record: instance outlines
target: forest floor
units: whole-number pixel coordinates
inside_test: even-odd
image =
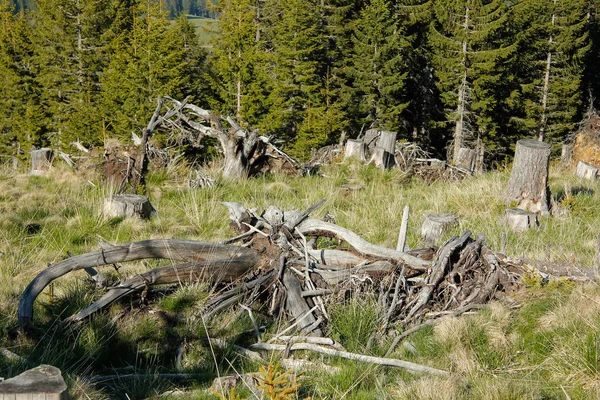
[[[320,177],[269,176],[237,181],[218,180],[215,188],[189,189],[185,181],[192,175],[188,166],[181,164],[149,173],[148,194],[158,214],[146,222],[138,219],[104,219],[101,214],[103,199],[112,192],[95,175],[83,176],[59,167],[42,177],[0,167],[0,345],[25,358],[27,362],[14,362],[0,356],[0,377],[9,378],[32,366],[43,363],[58,366],[68,382],[71,399],[218,398],[206,391],[214,377],[240,372],[257,372],[260,366],[231,350],[210,349],[205,343],[206,335],[236,343],[241,333],[254,327],[247,313],[236,309],[205,321],[199,312],[213,287],[205,281],[151,293],[144,303],[135,297],[120,302],[82,326],[63,330],[57,322],[93,302],[100,294],[82,270],[56,281],[51,291],[47,288],[35,304],[34,334],[26,336],[16,331],[18,298],[27,284],[49,264],[66,258],[68,253],[79,254],[98,249],[100,241],[116,244],[155,238],[181,238],[215,242],[234,236],[223,201],[232,201],[261,209],[274,205],[282,209],[304,210],[322,198],[327,201],[313,216],[334,215],[337,224],[352,230],[371,242],[395,248],[404,205],[412,207],[407,241],[410,248],[420,248],[420,226],[427,213],[453,213],[460,217],[458,226],[441,240],[469,229],[475,234],[484,234],[490,248],[500,251],[503,231],[507,233],[506,252],[511,256],[594,267],[600,227],[600,183],[580,180],[570,173],[553,167],[550,178],[552,195],[569,213],[561,217],[540,217],[540,228],[517,234],[507,231],[501,220],[507,206],[500,198],[509,176],[508,168],[453,182],[427,182],[395,170],[385,171],[353,164],[339,164],[324,168]],[[583,286],[565,281],[544,282],[526,278],[522,289],[500,302],[492,302],[481,311],[459,317],[449,317],[434,327],[424,328],[410,336],[391,356],[451,372],[449,378],[410,374],[405,371],[308,353],[299,357],[338,367],[337,372],[307,371],[298,381],[299,387],[290,398],[351,399],[600,399],[600,286],[594,282]],[[342,301],[332,297],[329,335],[351,351],[383,357],[392,339],[384,337],[368,349],[366,343],[378,324],[377,299],[367,293]],[[139,261],[121,269],[106,268],[101,272],[116,280],[156,265]],[[285,328],[285,321],[274,322],[258,309],[254,311],[259,325],[267,325],[266,338]],[[186,381],[157,378],[156,373],[198,373],[203,377]],[[113,379],[92,383],[90,376],[140,373],[136,379]],[[238,388],[239,399],[249,395],[243,386]],[[279,356],[272,352],[269,359],[274,365]],[[343,185],[362,188],[351,191]],[[176,352],[185,349],[178,361]]]

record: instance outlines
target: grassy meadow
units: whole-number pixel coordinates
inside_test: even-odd
[[[47,287],[35,303],[34,331],[29,337],[18,332],[16,315],[19,295],[40,270],[68,256],[98,249],[100,241],[116,244],[155,238],[182,238],[215,242],[232,236],[227,210],[220,201],[233,201],[261,209],[271,205],[302,210],[323,198],[327,201],[313,216],[334,215],[337,223],[378,244],[395,248],[404,205],[411,206],[408,240],[410,248],[420,247],[420,226],[426,213],[453,213],[460,216],[459,226],[447,236],[469,229],[475,234],[484,233],[491,248],[500,251],[502,233],[506,231],[508,255],[593,267],[600,228],[600,183],[581,180],[557,167],[551,170],[550,187],[555,200],[569,213],[560,217],[541,217],[540,227],[521,234],[507,232],[501,221],[506,205],[499,199],[511,171],[500,170],[454,182],[425,182],[396,170],[384,171],[351,163],[325,167],[322,178],[275,175],[230,182],[209,171],[219,182],[215,188],[191,189],[185,184],[192,171],[183,163],[149,173],[148,194],[158,214],[147,222],[135,219],[104,219],[101,214],[103,199],[113,191],[92,174],[77,174],[58,165],[45,177],[29,176],[25,170],[0,169],[0,345],[24,357],[27,361],[11,361],[0,355],[0,377],[8,378],[42,362],[61,367],[73,399],[219,398],[206,390],[217,375],[257,371],[260,366],[232,351],[207,347],[206,336],[226,339],[229,343],[245,344],[241,333],[253,327],[247,313],[237,308],[206,321],[199,311],[214,288],[206,281],[152,292],[146,302],[136,297],[124,300],[82,326],[64,329],[57,323],[102,295],[82,270],[57,280],[50,291]],[[493,302],[479,313],[446,320],[409,336],[392,356],[453,372],[449,378],[411,375],[403,371],[307,353],[294,355],[339,367],[339,372],[309,371],[299,378],[297,394],[289,398],[349,399],[600,399],[600,288],[596,283],[583,286],[561,281],[544,284],[534,279],[504,302]],[[384,338],[368,350],[365,344],[377,326],[377,301],[366,293],[346,301],[330,297],[332,311],[329,335],[349,350],[382,357],[393,338]],[[154,262],[134,262],[117,268],[104,267],[101,272],[114,281],[158,265]],[[258,323],[267,326],[267,338],[285,327],[286,321],[272,321],[263,310],[254,310]],[[177,372],[201,374],[195,381],[158,380],[154,373]],[[91,382],[89,376],[138,373],[139,377]],[[237,390],[240,399],[250,394],[242,385]],[[360,185],[361,190],[346,190],[343,184]],[[268,355],[274,364],[280,355]]]

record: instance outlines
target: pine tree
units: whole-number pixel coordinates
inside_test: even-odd
[[[38,67],[37,80],[43,88],[43,108],[49,116],[49,138],[54,146],[64,147],[74,140],[79,140],[84,144],[98,144],[100,140],[101,122],[96,106],[99,90],[99,78],[104,67],[104,56],[105,42],[102,36],[109,26],[111,18],[109,0],[38,0],[38,10],[34,13],[36,55],[35,62]]]
[[[40,91],[34,79],[35,71],[32,64],[33,48],[32,39],[32,33],[23,12],[16,13],[8,0],[0,0],[0,144],[0,155],[19,156],[30,150],[32,146],[40,147],[46,144],[42,134],[43,123],[45,119],[42,111],[39,106]]]
[[[452,160],[457,159],[459,149],[465,146],[468,140],[477,136],[489,143],[499,135],[499,122],[495,116],[505,100],[500,95],[502,91],[503,77],[507,70],[507,61],[514,52],[514,45],[503,40],[503,33],[506,26],[506,3],[502,0],[437,0],[434,5],[435,17],[430,38],[434,53],[434,62],[438,88],[446,110],[447,120],[453,123],[453,135]]]
[[[350,78],[349,96],[353,104],[351,112],[358,117],[361,124],[371,127],[398,131],[401,124],[401,115],[408,104],[405,91],[405,83],[407,75],[407,54],[409,43],[397,24],[395,16],[389,2],[384,0],[371,0],[360,13],[359,17],[354,25],[353,44],[353,50],[349,57],[349,64],[345,71]]]

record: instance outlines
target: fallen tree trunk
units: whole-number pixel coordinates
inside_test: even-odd
[[[130,243],[99,250],[66,259],[50,266],[38,274],[26,288],[21,296],[18,311],[19,323],[22,328],[27,328],[30,324],[33,317],[33,303],[42,290],[53,281],[70,272],[90,267],[95,267],[122,262],[132,261],[150,258],[175,260],[191,262],[211,262],[221,260],[229,260],[244,256],[256,258],[252,261],[237,270],[239,276],[258,263],[258,257],[256,251],[250,249],[224,245],[186,240],[168,239],[159,239]]]

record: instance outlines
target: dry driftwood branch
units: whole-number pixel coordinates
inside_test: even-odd
[[[66,259],[48,267],[38,274],[26,288],[21,296],[18,311],[19,324],[23,328],[27,328],[30,324],[33,317],[33,303],[42,290],[53,281],[70,272],[90,267],[95,267],[122,262],[139,260],[149,258],[176,260],[188,262],[209,262],[226,259],[233,259],[243,256],[256,256],[256,252],[251,249],[188,240],[166,239],[159,239],[130,243],[99,250]],[[239,270],[240,275],[246,272]]]
[[[369,356],[328,348],[313,344],[305,343],[296,343],[289,348],[291,351],[306,350],[337,357],[380,365],[402,368],[414,373],[425,373],[442,376],[448,376],[449,372],[417,364],[402,360]],[[255,350],[278,351],[285,351],[287,346],[267,343],[257,343],[249,346],[250,349]]]

